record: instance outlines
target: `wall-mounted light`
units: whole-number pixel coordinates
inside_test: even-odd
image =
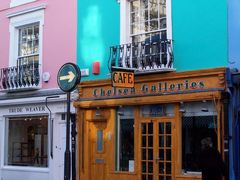
[[[123,116],[124,114],[124,108],[120,105],[117,110],[118,115]]]
[[[97,117],[98,117],[102,115],[101,112],[100,108],[98,106],[95,113],[96,118]]]
[[[202,106],[201,111],[204,112],[208,112],[209,111],[207,105],[207,101],[205,100],[202,101]]]
[[[179,112],[185,113],[186,111],[184,106],[184,102],[180,102],[180,105]]]

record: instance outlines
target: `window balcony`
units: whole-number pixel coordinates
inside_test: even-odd
[[[17,66],[9,67],[0,69],[0,91],[4,92],[19,91],[32,90],[36,89],[40,89],[41,86],[40,81],[40,67],[39,63],[34,61],[26,62],[23,63],[23,59],[19,58],[18,61]]]
[[[110,56],[109,58],[110,70],[115,69],[131,69],[135,70],[135,73],[146,73],[161,72],[165,72],[176,71],[173,67],[173,59],[172,40],[166,40],[168,39],[164,40],[163,40],[151,42],[143,41],[145,42],[132,43],[114,46],[110,47]]]

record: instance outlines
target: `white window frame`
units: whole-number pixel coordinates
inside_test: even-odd
[[[120,44],[124,44],[131,43],[130,30],[130,1],[133,1],[131,0],[120,0]],[[166,0],[166,8],[167,26],[167,39],[172,39],[172,0]]]
[[[18,31],[19,33],[18,28],[22,26],[29,25],[27,24],[39,23],[39,63],[41,66],[42,62],[42,55],[43,35],[44,15],[44,10],[45,6],[38,6],[40,7],[36,7],[22,11],[16,12],[8,15],[8,16],[10,19],[9,29],[10,35],[10,39],[9,58],[9,67],[14,66],[16,66],[16,64],[18,56],[18,40],[19,36]]]
[[[37,0],[11,0],[10,5],[10,7],[14,7],[28,3],[36,1]]]

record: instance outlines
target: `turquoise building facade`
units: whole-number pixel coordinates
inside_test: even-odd
[[[240,17],[240,3],[236,0],[225,0],[221,1],[217,0],[194,0],[196,1],[188,0],[183,1],[175,0],[171,0],[171,34],[173,58],[173,66],[172,71],[181,72],[192,70],[198,70],[212,68],[224,67],[234,69],[237,74],[240,66],[240,22],[238,17]],[[82,81],[98,80],[111,78],[109,65],[111,60],[111,52],[109,47],[122,44],[121,40],[122,34],[121,19],[124,15],[122,10],[125,0],[116,1],[112,0],[101,1],[95,0],[78,0],[78,20],[77,43],[77,63],[82,70],[87,73],[82,77]],[[232,135],[240,131],[236,129],[232,129],[232,118],[231,109],[229,109],[229,175],[230,179],[239,179],[239,162],[234,162],[233,153],[238,154],[239,150],[239,146],[233,148]],[[94,73],[94,62],[99,62],[100,66],[99,74]],[[235,143],[240,143],[236,141]]]

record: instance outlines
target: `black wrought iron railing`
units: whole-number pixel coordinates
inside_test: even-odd
[[[40,66],[38,62],[39,61],[25,61],[23,59],[19,58],[17,62],[17,66],[9,67],[0,69],[0,91],[5,91],[29,89],[34,89],[39,88],[40,84]]]
[[[172,71],[174,70],[173,65],[173,59],[172,40],[171,40],[165,39],[167,40],[163,40],[151,42],[147,42],[145,41],[143,42],[124,44],[110,47],[110,54],[109,61],[110,71],[114,68],[122,68],[126,69],[128,68],[135,69],[137,73],[138,72],[161,71]]]

